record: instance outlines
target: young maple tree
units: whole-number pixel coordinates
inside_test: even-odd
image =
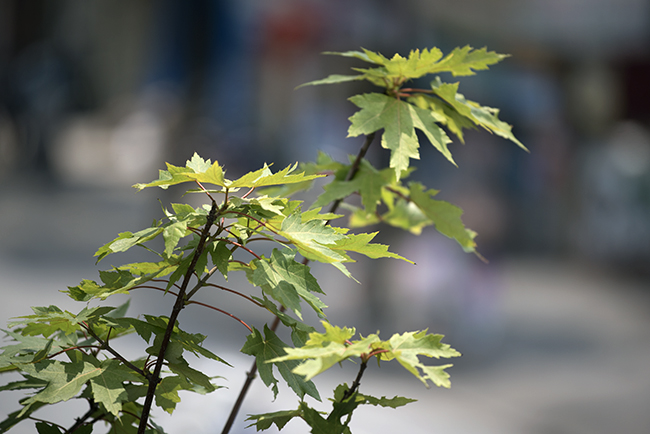
[[[111,433],[160,433],[165,431],[149,417],[154,404],[171,414],[176,408],[181,390],[207,394],[220,388],[214,378],[191,366],[184,356],[189,353],[227,365],[226,361],[203,345],[206,335],[181,330],[178,318],[185,307],[194,303],[228,315],[251,332],[240,350],[255,360],[223,431],[228,433],[256,373],[276,397],[279,392],[277,372],[301,401],[296,409],[249,416],[248,420],[259,431],[275,425],[279,430],[296,417],[309,424],[312,433],[351,433],[350,423],[354,410],[363,404],[395,408],[414,401],[405,397],[377,398],[359,392],[360,382],[370,360],[395,361],[426,385],[449,387],[448,365],[429,365],[422,358],[451,358],[461,355],[441,340],[443,336],[422,331],[397,333],[384,340],[377,333],[358,337],[354,328],[334,326],[327,321],[319,294],[325,293],[309,270],[311,260],[329,264],[352,279],[346,265],[356,253],[372,258],[408,259],[388,250],[388,246],[371,242],[377,233],[352,232],[348,230],[381,222],[416,233],[431,224],[441,233],[456,240],[465,251],[476,253],[475,233],[462,224],[460,208],[435,198],[437,191],[408,180],[411,159],[419,159],[417,128],[449,162],[453,163],[446,129],[463,141],[463,130],[480,126],[525,148],[511,133],[511,127],[498,119],[498,110],[468,100],[458,92],[458,83],[444,83],[437,75],[426,89],[405,87],[410,81],[432,74],[472,75],[503,59],[504,55],[467,46],[445,56],[437,49],[411,51],[407,58],[396,54],[390,59],[368,50],[329,54],[357,58],[372,65],[366,68],[354,68],[356,75],[334,75],[305,85],[316,85],[366,80],[383,89],[381,93],[367,93],[349,98],[360,109],[350,118],[349,137],[366,136],[362,146],[350,163],[338,162],[321,152],[315,162],[291,166],[274,173],[268,165],[233,180],[226,178],[224,168],[195,154],[184,166],[167,165],[157,180],[133,186],[138,189],[190,184],[188,192],[202,194],[208,203],[198,207],[174,202],[151,227],[135,232],[123,232],[96,251],[97,263],[109,255],[141,246],[146,260],[99,272],[100,282],[86,280],[63,291],[76,301],[86,302],[149,287],[176,298],[169,316],[142,312],[127,317],[128,305],[87,307],[74,314],[54,306],[32,308],[33,313],[10,322],[7,334],[11,340],[0,355],[0,372],[19,372],[23,380],[6,383],[0,390],[29,390],[29,394],[19,401],[20,407],[0,423],[1,433],[27,420],[33,420],[39,433],[85,433],[107,431]],[[304,398],[322,399],[312,379],[331,367],[350,359],[358,360],[360,370],[350,386],[344,382],[333,390],[332,408],[328,415],[316,410]],[[259,330],[232,312],[195,300],[201,291],[222,291],[243,298],[274,318]],[[86,400],[90,408],[67,428],[37,417],[38,409],[72,399]],[[114,348],[113,340],[134,332],[145,342],[142,356],[130,360]],[[377,168],[364,158],[377,133],[381,132],[381,146],[390,151],[389,167]],[[294,193],[311,188],[314,179],[331,177],[311,207],[289,197]],[[255,289],[252,294],[226,286],[229,274],[242,272]],[[319,316],[324,333],[302,320],[305,305]],[[277,245],[267,258],[253,247],[262,239]],[[344,216],[336,213],[343,204],[348,211],[348,228],[329,223]],[[290,329],[292,346],[282,341],[275,332],[280,324]],[[165,248],[157,252],[148,242],[161,237]],[[361,196],[358,206],[343,201],[352,194]]]

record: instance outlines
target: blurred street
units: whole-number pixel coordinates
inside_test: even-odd
[[[360,392],[379,396],[403,395],[419,401],[386,414],[371,407],[360,410],[352,422],[355,434],[386,432],[477,434],[609,434],[613,432],[644,434],[650,431],[650,377],[647,370],[650,357],[650,295],[647,282],[575,262],[511,256],[489,266],[468,255],[482,267],[492,268],[499,285],[498,296],[492,302],[494,313],[490,321],[478,322],[465,312],[454,311],[470,324],[444,340],[465,354],[452,362],[452,389],[425,389],[418,380],[395,365],[369,366]],[[29,314],[28,306],[55,304],[76,313],[84,306],[57,292],[84,279],[97,279],[92,253],[119,231],[145,228],[149,217],[160,213],[154,192],[48,189],[26,185],[21,188],[0,190],[0,213],[3,217],[0,233],[0,267],[3,301],[0,305],[0,323],[5,324],[10,317]],[[158,412],[158,420],[170,432],[206,433],[219,431],[251,360],[238,352],[244,335],[235,322],[214,316],[211,311],[189,310],[180,315],[181,325],[190,332],[214,330],[205,345],[237,367],[233,369],[200,363],[209,372],[227,377],[227,389],[219,389],[206,397],[185,393],[173,417]],[[315,267],[333,312],[332,323],[357,326],[364,333],[369,331],[367,310],[360,286],[321,267]],[[270,392],[257,380],[241,413],[259,413],[294,408],[297,404],[293,392],[283,389],[275,403]],[[167,313],[171,301],[151,292],[133,295],[132,311]],[[316,379],[324,398],[336,380],[351,382],[356,370],[350,364]],[[70,402],[42,413],[64,423],[84,409],[82,403]],[[12,393],[1,393],[0,406],[5,413],[18,408]],[[306,427],[299,421],[292,421],[282,432],[302,433]],[[435,323],[434,311],[459,309],[451,303],[431,309],[427,320]],[[34,429],[26,423],[11,432],[28,434]],[[390,324],[377,324],[384,334],[392,333]],[[134,258],[114,256],[115,265]],[[234,432],[241,433],[245,425],[241,417]],[[363,283],[364,271],[353,270]],[[99,269],[109,269],[111,264],[101,263]],[[132,350],[141,344],[134,339]],[[434,327],[430,331],[447,333]]]

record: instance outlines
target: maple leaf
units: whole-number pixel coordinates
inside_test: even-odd
[[[413,182],[409,184],[410,190],[410,198],[418,207],[434,224],[437,230],[444,235],[457,241],[466,252],[474,252],[476,245],[474,240],[476,233],[466,228],[461,220],[462,210],[448,202],[432,199],[438,192],[434,190],[425,191],[423,186],[419,183]]]
[[[381,144],[383,148],[391,150],[390,165],[395,171],[396,179],[399,181],[402,171],[409,169],[409,159],[419,159],[419,142],[414,128],[422,130],[433,146],[447,158],[450,162],[455,163],[447,146],[451,141],[444,131],[435,123],[440,120],[431,111],[422,109],[404,101],[389,96],[375,93],[352,96],[349,100],[362,109],[350,118],[351,124],[348,131],[348,136],[353,137],[370,134],[384,128]]]
[[[358,357],[371,351],[371,345],[379,341],[378,335],[373,334],[352,343],[348,342],[356,332],[354,328],[340,328],[323,321],[322,323],[325,328],[325,333],[312,332],[304,346],[300,348],[285,348],[286,355],[269,360],[270,363],[285,361],[308,359],[292,370],[294,373],[304,376],[308,380],[330,368],[330,367],[351,357]]]
[[[320,317],[324,317],[323,310],[326,306],[320,299],[311,293],[323,293],[315,278],[311,275],[309,267],[294,261],[295,251],[288,249],[281,251],[274,249],[269,261],[261,260],[253,260],[251,264],[255,268],[251,274],[251,282],[255,285],[261,287],[264,292],[295,313],[302,320],[300,298],[306,301]]]
[[[295,410],[287,410],[269,413],[254,415],[249,415],[246,420],[249,421],[256,421],[245,427],[247,428],[255,425],[257,432],[269,429],[274,423],[279,431],[292,419],[295,417],[301,417],[302,413],[301,409]]]
[[[435,111],[442,111],[451,130],[462,139],[462,128],[480,126],[488,131],[513,142],[523,149],[529,151],[512,133],[512,127],[498,118],[499,110],[479,104],[473,101],[467,100],[464,95],[458,92],[459,83],[443,83],[438,76],[431,84],[432,91],[439,99],[424,95],[418,95],[409,100],[421,107],[426,107]]]
[[[26,402],[37,402],[53,403],[69,400],[78,394],[81,388],[86,382],[102,373],[102,368],[95,366],[87,361],[83,361],[75,363],[69,363],[52,360],[44,360],[34,364],[21,365],[21,367],[29,376],[48,382],[47,386],[42,390],[32,397],[28,398]]]
[[[246,187],[250,188],[255,187],[263,187],[275,185],[283,185],[296,183],[300,183],[322,177],[323,175],[315,174],[307,175],[303,172],[293,174],[297,166],[297,164],[285,168],[274,174],[272,172],[269,167],[265,164],[263,168],[253,172],[248,173],[235,181],[227,181],[226,186],[230,188]]]
[[[311,220],[303,223],[299,213],[294,213],[282,221],[281,229],[277,233],[286,238],[294,244],[302,255],[310,259],[326,263],[331,263],[350,277],[349,273],[341,264],[346,258],[327,246],[345,237],[345,235],[339,232],[321,220]]]
[[[281,375],[294,392],[302,399],[306,394],[320,401],[320,397],[314,384],[310,380],[305,380],[291,371],[298,365],[298,362],[290,360],[283,360],[273,361],[273,360],[286,354],[285,348],[286,344],[271,330],[265,324],[264,329],[264,338],[257,329],[253,328],[253,332],[247,337],[247,340],[240,352],[256,357],[256,363],[260,377],[267,387],[272,385],[272,390],[276,398],[278,393],[277,380],[273,374],[273,366],[276,366]]]
[[[145,188],[157,186],[161,188],[166,189],[170,186],[188,182],[198,182],[225,187],[225,181],[223,169],[219,166],[218,162],[211,163],[211,160],[203,160],[196,152],[190,161],[188,160],[185,167],[179,167],[167,163],[167,170],[159,170],[159,179],[148,183],[139,183],[132,186],[139,191]]]
[[[465,76],[474,75],[475,71],[488,69],[489,65],[496,64],[508,56],[491,51],[487,51],[485,47],[481,49],[475,50],[468,45],[462,48],[458,47],[436,64],[428,71],[429,73],[450,72],[455,76]]]
[[[141,381],[143,380],[116,360],[104,360],[99,365],[101,372],[96,376],[90,379],[90,383],[95,401],[103,404],[107,411],[117,416],[121,410],[123,402],[128,402],[129,397],[124,386],[124,381]]]
[[[335,246],[330,247],[332,250],[344,252],[350,252],[350,251],[362,254],[373,259],[384,258],[391,258],[400,259],[413,264],[413,262],[397,254],[388,251],[388,246],[376,243],[369,243],[379,232],[375,232],[373,233],[364,233],[348,235],[343,239],[335,242]]]
[[[441,358],[457,357],[461,354],[448,345],[441,342],[443,335],[433,334],[428,334],[425,330],[417,332],[409,332],[401,334],[394,334],[389,341],[380,343],[374,347],[377,349],[383,349],[389,351],[378,354],[379,359],[389,361],[395,359],[405,368],[415,376],[422,381],[424,385],[428,387],[428,380],[432,381],[436,386],[448,388],[450,387],[449,375],[444,370],[453,365],[431,366],[424,365],[420,362],[418,356]]]
[[[296,89],[307,86],[319,85],[326,84],[334,84],[348,82],[353,81],[357,81],[365,79],[364,75],[349,75],[333,74],[323,79],[317,80],[302,84],[296,87]]]

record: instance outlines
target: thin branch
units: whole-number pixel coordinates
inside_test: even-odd
[[[253,188],[249,188],[251,189],[241,197],[243,199],[247,198],[255,189],[255,187],[251,187]]]
[[[206,188],[197,180],[195,180],[196,183],[205,194],[210,198],[213,203],[216,203],[214,199],[210,194]]]
[[[376,133],[373,132],[366,137],[364,142],[356,158],[350,168],[346,176],[345,181],[351,181],[359,170],[360,164],[374,138]],[[344,198],[340,198],[333,202],[330,208],[329,212],[334,213],[338,208],[343,199]]]
[[[259,260],[262,258],[251,250],[244,246],[244,245],[234,241],[226,239],[224,239],[225,242],[236,246],[240,248],[241,248],[257,258]]]
[[[246,327],[252,332],[252,329],[245,322],[234,315],[228,312],[206,303],[201,302],[192,300],[189,300],[185,303],[190,304],[195,304],[199,305],[218,311],[235,319],[241,323]],[[264,307],[264,306],[247,296],[236,291],[227,288],[212,284],[206,284],[206,286],[214,286],[221,289],[234,293],[243,297],[247,299],[260,307]],[[147,286],[141,285],[130,289],[138,289],[142,288],[153,289],[163,292],[166,292],[178,297],[178,294],[174,292],[170,291],[165,291],[164,289],[152,286]]]
[[[219,312],[231,317],[239,322],[243,325],[252,333],[252,328],[242,320],[236,316],[226,311],[213,306],[208,304],[197,301],[192,300],[187,302],[189,303],[187,304],[197,304]]]
[[[92,329],[90,325],[84,324],[84,329],[96,340],[100,343],[102,349],[104,349],[110,353],[128,367],[141,375],[151,381],[151,374],[139,368],[130,362],[126,359],[119,353],[115,350],[109,346],[107,341],[103,341]]]
[[[264,306],[250,297],[237,291],[218,285],[211,283],[206,283],[205,286],[211,286],[234,294],[244,298],[260,307],[264,307]]]
[[[82,346],[75,346],[64,349],[56,353],[52,354],[47,357],[49,359],[53,358],[61,354],[71,350],[79,350],[85,348],[91,348],[100,349],[104,348],[102,346],[92,345],[84,345]]]
[[[152,377],[149,381],[149,385],[142,410],[140,423],[138,429],[138,434],[144,434],[153,402],[157,385],[160,380],[160,375],[164,360],[165,353],[169,344],[176,321],[179,314],[186,304],[185,293],[194,272],[199,258],[203,252],[206,241],[210,235],[210,229],[219,216],[220,210],[213,199],[211,209],[207,217],[201,236],[178,293],[177,298],[169,318],[166,330],[161,343]],[[224,201],[224,206],[227,202],[228,201]]]
[[[361,362],[358,374],[354,381],[352,385],[344,394],[340,402],[342,402],[349,398],[357,391],[359,386],[360,386],[360,382],[364,372],[367,367],[367,359]]]

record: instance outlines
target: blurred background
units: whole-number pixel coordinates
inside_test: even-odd
[[[231,179],[271,161],[278,167],[314,159],[319,149],[342,161],[358,150],[362,140],[346,138],[348,118],[356,109],[346,98],[372,89],[359,83],[294,89],[299,84],[362,65],[351,60],[319,53],[367,48],[387,55],[436,46],[446,53],[465,44],[513,55],[490,70],[461,79],[460,91],[469,99],[501,110],[500,114],[531,153],[484,131],[468,132],[465,145],[451,144],[459,169],[448,164],[424,141],[414,177],[464,209],[464,223],[479,233],[478,246],[489,265],[461,252],[455,243],[428,230],[418,237],[382,228],[381,241],[417,263],[416,267],[389,261],[360,261],[351,268],[362,286],[315,264],[314,271],[327,295],[331,322],[387,337],[398,331],[431,328],[465,355],[454,363],[451,390],[425,390],[416,379],[386,365],[367,374],[361,393],[418,397],[419,402],[397,410],[360,409],[352,424],[354,432],[579,434],[650,433],[650,97],[650,3],[644,0],[275,0],[271,1],[233,0],[87,1],[3,0],[0,4],[0,277],[0,322],[29,313],[28,306],[54,304],[77,311],[81,308],[56,291],[97,276],[92,253],[122,231],[143,229],[160,216],[160,202],[181,201],[167,191],[146,191],[136,194],[129,185],[154,179],[166,160],[179,166],[195,152],[224,164]],[[228,378],[227,387],[203,399],[185,398],[172,418],[157,413],[169,432],[218,432],[252,360],[237,352],[245,335],[237,324],[201,311],[179,319],[187,331],[215,330],[206,344],[238,368],[204,367]],[[276,401],[258,381],[241,413],[271,412],[296,406],[291,393],[283,391]],[[131,302],[135,312],[168,313],[169,299],[155,302],[137,293]],[[73,401],[48,414],[65,425],[86,408]],[[323,377],[322,395],[337,380],[352,382],[356,369],[348,366]],[[0,414],[17,410],[16,395],[2,393]],[[103,261],[103,269],[139,258],[128,254]],[[207,302],[225,303],[235,312],[249,312],[213,294],[204,294]],[[388,158],[376,143],[367,158],[380,162]],[[295,420],[283,432],[304,432],[305,426]],[[33,425],[25,421],[14,432],[33,432]],[[242,416],[233,432],[243,432]]]

